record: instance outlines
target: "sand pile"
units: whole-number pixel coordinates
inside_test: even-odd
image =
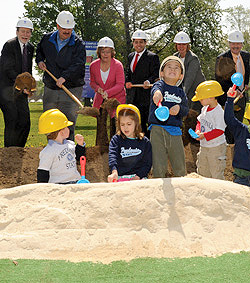
[[[250,192],[249,188],[226,181],[202,178],[195,174],[193,176],[182,178],[155,179],[111,184],[104,183],[77,185],[32,184],[13,188],[0,190],[0,258],[6,258],[61,259],[75,261],[100,261],[106,263],[116,260],[128,260],[139,257],[175,257],[212,256],[228,252],[233,252],[250,249]]]

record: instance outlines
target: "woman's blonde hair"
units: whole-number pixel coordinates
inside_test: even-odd
[[[142,130],[141,125],[139,121],[139,117],[136,112],[130,109],[123,109],[119,111],[117,119],[117,134],[122,136],[123,138],[127,138],[121,130],[120,123],[120,118],[123,117],[130,117],[135,123],[135,131],[134,133],[136,138],[141,139],[144,137],[144,133],[142,133]]]
[[[111,58],[114,58],[116,53],[114,49],[110,47],[98,47],[96,52],[99,59],[100,57],[101,59],[101,51],[106,48],[110,48],[111,50]]]

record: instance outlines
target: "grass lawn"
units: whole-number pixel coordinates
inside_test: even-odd
[[[44,146],[47,144],[47,140],[45,135],[39,135],[38,132],[38,122],[39,118],[42,113],[42,103],[30,103],[29,106],[30,107],[31,125],[30,133],[26,144],[26,147],[33,147]],[[93,146],[95,145],[96,129],[96,118],[91,117],[87,116],[84,116],[80,114],[77,119],[76,128],[75,134],[79,133],[83,135],[85,139],[86,144],[88,147]],[[0,147],[3,147],[4,143],[3,141],[4,131],[4,125],[2,112],[0,110]]]
[[[17,260],[19,265],[14,265],[11,260],[0,260],[0,283],[11,282],[30,282],[34,283],[39,282],[94,282],[115,282],[119,283],[128,282],[136,282],[140,283],[153,282],[219,282],[230,282],[234,283],[239,282],[250,282],[250,253],[242,252],[238,254],[226,254],[216,258],[200,257],[184,259],[154,259],[150,258],[140,259],[136,259],[129,262],[117,261],[107,265],[87,262],[74,263],[63,261],[31,260]]]

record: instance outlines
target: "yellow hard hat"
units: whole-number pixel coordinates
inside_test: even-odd
[[[73,122],[69,121],[68,120],[66,116],[60,110],[56,109],[51,109],[46,111],[40,116],[39,120],[39,124],[38,126],[39,130],[39,134],[47,134],[60,130],[69,126],[73,125]]]
[[[199,84],[196,89],[195,94],[192,99],[193,102],[208,98],[215,97],[222,95],[224,92],[222,89],[221,85],[216,81],[212,80],[208,80],[210,81],[205,81]]]
[[[134,105],[132,104],[121,104],[117,107],[116,111],[116,115],[117,119],[118,117],[119,112],[123,109],[129,109],[133,111],[137,114],[139,119],[139,123],[141,123],[141,118],[139,109]]]
[[[245,111],[244,118],[250,120],[250,104],[247,105],[249,106],[247,106]]]

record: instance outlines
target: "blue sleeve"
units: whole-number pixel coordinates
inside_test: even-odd
[[[182,101],[180,105],[179,103],[180,109],[180,110],[178,114],[178,116],[182,118],[183,117],[187,116],[187,115],[189,111],[188,102],[187,97],[183,90],[181,90],[182,94]]]
[[[109,149],[109,167],[112,173],[113,170],[118,170],[118,164],[119,146],[119,137],[120,136],[116,135],[114,136],[113,136],[110,142]]]
[[[137,174],[140,178],[147,177],[151,169],[152,165],[152,150],[151,141],[150,143],[149,139],[145,138],[145,148],[143,156],[142,165],[138,171],[137,170]]]
[[[239,126],[241,126],[242,123],[234,116],[234,109],[233,111],[234,102],[233,104],[234,98],[232,98],[228,97],[226,102],[225,104],[224,115],[224,119],[226,124],[232,133],[235,133]]]

